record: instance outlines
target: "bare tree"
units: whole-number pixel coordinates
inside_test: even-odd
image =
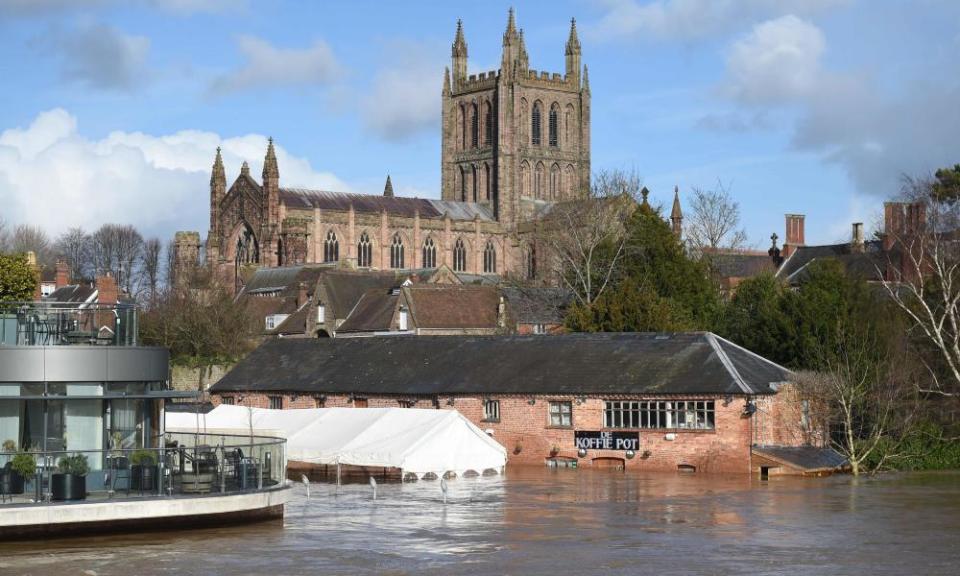
[[[626,239],[625,224],[635,206],[641,187],[640,177],[634,172],[602,171],[595,176],[587,197],[583,199],[556,203],[536,224],[535,242],[544,247],[563,286],[571,291],[580,304],[589,305],[601,295],[610,283],[623,256]]]
[[[103,274],[109,271],[116,279],[119,287],[129,293],[133,292],[133,281],[136,277],[136,269],[143,246],[143,239],[139,232],[131,225],[104,224],[93,234],[91,244],[95,274]]]
[[[691,201],[691,212],[685,232],[688,240],[696,251],[723,249],[736,250],[744,248],[747,241],[746,231],[740,227],[740,214],[739,205],[731,196],[728,188],[719,179],[715,190],[693,189],[693,197]]]
[[[9,242],[9,250],[14,253],[24,253],[30,251],[34,253],[40,266],[47,266],[52,265],[54,260],[51,242],[44,230],[36,226],[21,224],[14,229]]]
[[[0,254],[7,252],[9,249],[9,232],[6,221],[2,218],[0,218]]]
[[[70,267],[70,274],[73,279],[81,279],[89,276],[91,241],[90,236],[80,227],[73,227],[60,235],[55,243],[54,248],[57,256],[65,259]]]
[[[898,450],[901,442],[908,434],[919,401],[910,371],[913,364],[906,357],[904,344],[901,338],[885,345],[874,329],[855,330],[841,323],[831,348],[827,348],[824,338],[817,341],[814,353],[823,369],[818,372],[798,373],[797,383],[803,395],[814,400],[813,418],[835,430],[830,439],[832,446],[846,457],[854,476],[864,471],[881,469],[886,461],[900,456]]]
[[[140,273],[139,283],[141,292],[146,298],[148,303],[151,308],[156,305],[160,283],[162,243],[158,238],[151,238],[144,242],[141,254],[141,260],[139,269]]]
[[[888,257],[883,267],[877,265],[877,274],[890,297],[911,320],[912,332],[921,336],[924,343],[934,350],[933,359],[921,353],[929,373],[929,383],[921,386],[921,392],[946,396],[960,396],[960,204],[955,197],[942,197],[934,193],[936,182],[932,179],[918,179],[905,177],[901,197],[905,202],[887,204],[889,214],[883,240]]]

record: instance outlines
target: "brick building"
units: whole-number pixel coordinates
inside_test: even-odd
[[[389,175],[382,195],[355,194],[281,186],[280,170],[272,140],[268,144],[260,182],[253,178],[246,162],[229,188],[221,155],[218,148],[210,180],[210,225],[205,246],[205,261],[238,289],[243,285],[245,268],[326,263],[367,270],[405,270],[446,266],[459,273],[530,278],[537,276],[535,246],[526,224],[555,202],[583,197],[590,183],[590,93],[575,24],[571,23],[565,54],[565,74],[541,72],[530,69],[522,34],[511,9],[504,37],[501,69],[476,76],[467,74],[467,48],[462,26],[459,21],[452,49],[452,73],[447,69],[442,89],[441,201],[395,196]],[[184,277],[179,272],[197,264],[200,253],[198,232],[180,232],[175,239],[175,277]]]
[[[687,470],[746,473],[765,467],[773,472],[804,471],[804,466],[755,461],[755,450],[784,451],[805,447],[816,453],[825,439],[790,381],[789,371],[709,332],[671,334],[583,334],[535,336],[376,337],[367,339],[275,340],[262,345],[211,388],[213,402],[277,408],[353,406],[456,409],[507,447],[510,464],[572,465],[664,471]]]

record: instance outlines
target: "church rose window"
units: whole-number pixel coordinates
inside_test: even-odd
[[[539,103],[535,103],[532,111],[531,128],[531,144],[538,146],[541,144],[541,111]]]
[[[425,268],[436,268],[436,247],[432,237],[428,237],[424,243],[422,250],[422,266]]]
[[[337,236],[335,232],[331,230],[327,235],[324,244],[324,262],[337,262],[339,259],[339,245]]]
[[[453,252],[453,266],[455,271],[462,272],[466,270],[466,261],[467,261],[465,244],[462,239],[457,239]]]
[[[372,263],[372,246],[369,239],[368,234],[363,232],[358,243],[357,262],[358,267],[370,267]]]
[[[391,247],[390,260],[390,267],[396,269],[404,268],[404,248],[402,240],[398,233],[394,235]]]
[[[496,252],[492,241],[487,241],[484,253],[484,273],[496,273]]]

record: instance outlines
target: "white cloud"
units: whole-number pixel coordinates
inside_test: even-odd
[[[143,36],[127,35],[113,27],[101,24],[83,26],[75,31],[51,33],[37,43],[40,47],[55,52],[61,63],[61,75],[64,80],[78,83],[98,89],[117,90],[129,90],[135,88],[146,79],[146,61],[150,46],[150,40]]]
[[[318,39],[311,47],[303,49],[279,48],[260,38],[244,35],[237,38],[238,47],[246,61],[243,66],[216,79],[212,84],[210,90],[213,94],[234,92],[252,89],[265,90],[275,88],[292,86],[329,85],[340,75],[341,68],[328,44]]]
[[[236,178],[243,160],[248,160],[253,174],[259,180],[267,137],[254,134],[225,139],[212,132],[189,130],[158,136],[134,132],[114,132],[99,140],[88,139],[78,132],[76,118],[60,108],[38,114],[29,127],[6,130],[0,134],[0,201],[7,223],[28,223],[42,226],[53,235],[73,226],[93,229],[106,222],[131,223],[147,234],[167,237],[178,229],[206,230],[208,225],[209,185],[210,171],[216,147],[222,146],[229,184]],[[333,174],[314,170],[306,159],[294,156],[278,145],[276,149],[282,185],[344,190],[350,189]]]
[[[361,110],[366,127],[387,140],[400,141],[427,130],[435,130],[439,127],[441,112],[441,92],[443,76],[443,61],[437,60],[436,52],[419,45],[403,42],[390,45],[386,65],[376,73],[371,89],[361,102]]]
[[[587,27],[590,37],[597,40],[608,40],[648,36],[660,39],[694,40],[725,32],[756,19],[768,18],[791,13],[805,15],[818,13],[825,10],[848,4],[851,0],[657,0],[642,2],[635,0],[605,0],[600,4],[605,7],[606,13],[596,25]]]
[[[5,14],[11,16],[43,16],[63,14],[75,11],[85,11],[117,5],[122,5],[126,6],[132,4],[132,0],[0,0],[0,14]],[[208,13],[225,12],[229,10],[245,9],[248,5],[250,0],[139,0],[139,3],[154,6],[164,11],[176,14],[187,15],[203,12]]]
[[[750,34],[733,44],[727,59],[727,88],[735,99],[752,104],[780,103],[806,97],[816,90],[821,75],[820,60],[826,48],[826,42],[822,32],[814,25],[790,14],[755,26]]]

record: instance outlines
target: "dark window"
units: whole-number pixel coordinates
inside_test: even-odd
[[[477,166],[473,166],[471,170],[472,178],[472,201],[477,203],[478,199],[478,173]]]
[[[404,248],[402,240],[398,232],[394,235],[390,254],[390,267],[396,269],[400,269],[404,268]]]
[[[537,263],[536,250],[534,246],[532,246],[528,249],[527,256],[527,277],[530,281],[536,279],[537,275]]]
[[[315,408],[323,408],[325,407],[326,399],[324,396],[317,396],[315,397],[314,398]]]
[[[461,201],[466,202],[467,200],[467,191],[466,174],[462,166],[459,169],[460,179],[460,183]]]
[[[221,398],[221,404],[226,405],[234,405],[234,398],[231,396],[225,396]]]
[[[484,167],[485,184],[484,188],[485,194],[484,200],[489,202],[492,198],[491,189],[492,184],[491,181],[491,169],[489,164],[485,164]]]
[[[327,235],[324,244],[324,262],[337,262],[339,259],[339,245],[337,236],[335,232],[331,230]]]
[[[488,241],[484,251],[484,273],[496,273],[496,252],[492,241]]]
[[[500,422],[500,408],[498,400],[486,399],[488,400],[484,400],[483,409],[483,420],[486,421]]]
[[[269,396],[269,409],[283,409],[283,400],[282,396]]]
[[[541,112],[539,103],[535,103],[533,108],[531,122],[531,144],[539,146],[541,143]]]
[[[455,271],[462,272],[466,270],[467,257],[465,245],[462,239],[457,238],[453,252],[453,267]]]
[[[486,108],[484,144],[487,146],[491,145],[494,130],[493,125],[493,117],[492,108],[488,102],[485,108]]]
[[[549,404],[549,409],[550,425],[557,427],[568,427],[572,426],[572,403],[568,401],[551,401]]]
[[[549,145],[552,147],[558,147],[558,112],[556,107],[552,107],[549,113]]]
[[[368,408],[368,400],[365,398],[354,398],[352,402],[354,408]]]
[[[365,232],[361,234],[358,244],[357,267],[370,267],[372,262],[372,246],[367,233]]]
[[[415,400],[398,400],[398,403],[399,407],[404,408],[412,408],[415,406],[416,402]]]
[[[471,108],[471,145],[474,149],[478,147],[479,138],[478,129],[479,131],[478,116],[477,105],[473,104]]]
[[[423,245],[422,252],[422,267],[427,268],[436,268],[436,247],[432,237],[428,237]]]

